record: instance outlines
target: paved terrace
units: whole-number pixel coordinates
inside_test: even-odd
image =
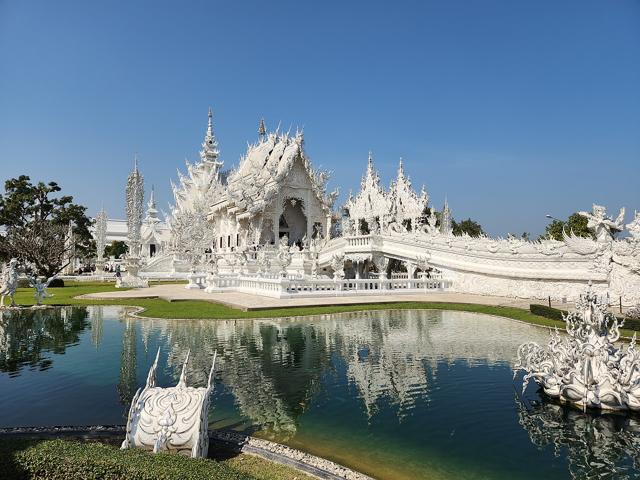
[[[395,303],[415,301],[420,302],[440,302],[463,303],[516,307],[528,310],[531,303],[547,304],[542,300],[523,299],[444,292],[431,292],[427,293],[371,295],[362,296],[310,297],[281,299],[236,292],[212,293],[207,293],[202,290],[186,290],[182,284],[161,284],[142,289],[135,289],[113,292],[105,292],[82,295],[78,298],[108,300],[144,298],[160,298],[168,301],[183,300],[200,300],[223,304],[246,311],[279,308],[311,306],[327,306],[372,303]],[[551,303],[557,308],[568,309],[572,304]]]

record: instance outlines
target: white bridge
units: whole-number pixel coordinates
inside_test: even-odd
[[[589,281],[593,282],[594,288],[621,297],[625,305],[640,301],[640,276],[630,274],[628,265],[638,258],[632,256],[625,265],[624,251],[636,245],[632,239],[603,242],[569,236],[563,241],[548,240],[533,242],[517,239],[504,239],[405,232],[401,234],[375,234],[346,236],[310,244],[301,249],[284,245],[242,250],[223,249],[207,254],[200,268],[187,276],[190,280],[189,288],[206,288],[208,292],[235,291],[275,297],[326,296],[379,294],[383,292],[408,293],[443,291],[538,299],[571,300],[577,298]],[[186,265],[173,259],[174,264],[184,271]],[[156,264],[172,262],[168,259],[156,259]]]

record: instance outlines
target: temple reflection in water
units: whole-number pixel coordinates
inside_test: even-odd
[[[345,451],[385,466],[396,461],[397,478],[416,478],[438,466],[460,478],[472,478],[480,472],[504,469],[496,478],[530,478],[539,474],[550,478],[591,478],[634,478],[640,453],[640,427],[636,417],[590,416],[543,401],[531,385],[523,400],[514,400],[511,373],[518,346],[524,338],[544,342],[548,332],[510,320],[462,312],[418,311],[380,311],[272,320],[224,320],[214,321],[134,320],[119,306],[0,312],[0,373],[0,401],[15,407],[4,412],[0,425],[38,424],[55,418],[55,424],[88,423],[122,423],[131,398],[143,383],[158,346],[161,350],[160,384],[176,382],[187,350],[191,350],[189,384],[205,385],[214,350],[219,356],[211,420],[214,426],[245,429],[317,453],[338,456]],[[492,452],[512,448],[520,452],[512,459],[492,457]],[[101,405],[86,412],[79,410],[83,404]],[[38,403],[44,398],[48,409]]]

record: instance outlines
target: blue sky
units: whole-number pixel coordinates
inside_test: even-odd
[[[159,203],[164,209],[171,199],[169,183],[186,159],[195,160],[206,126],[208,106],[214,109],[215,129],[226,166],[235,165],[249,142],[256,140],[258,120],[264,116],[268,127],[304,127],[307,152],[315,164],[334,171],[332,185],[356,190],[370,149],[385,184],[394,176],[400,156],[417,189],[425,182],[433,203],[440,208],[446,195],[456,218],[475,218],[492,234],[543,232],[546,212],[561,217],[599,201],[612,212],[622,206],[640,208],[640,1],[520,0],[351,2],[249,1],[111,1],[107,2],[0,0],[0,178],[28,174],[35,180],[56,180],[93,214],[103,204],[111,216],[123,217],[123,188],[136,151],[148,186],[154,183]]]

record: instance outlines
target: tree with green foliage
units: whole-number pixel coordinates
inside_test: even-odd
[[[91,258],[95,253],[95,243],[90,232],[91,220],[85,215],[86,207],[73,203],[73,196],[57,195],[62,189],[54,182],[33,184],[27,175],[5,181],[5,194],[0,196],[0,259],[17,258],[23,262],[37,274],[49,277],[58,273],[63,269],[68,258],[69,251],[73,249],[75,258],[86,259]],[[71,223],[74,241],[71,242],[67,233]]]
[[[122,258],[128,251],[128,247],[125,242],[116,240],[111,243],[111,244],[106,246],[104,253],[107,258],[112,257],[116,259]]]
[[[482,227],[479,223],[469,218],[460,222],[453,221],[453,234],[457,236],[463,235],[465,233],[472,237],[478,237],[484,235]]]
[[[563,231],[566,231],[570,235],[572,231],[576,236],[595,239],[595,236],[592,230],[588,228],[587,224],[588,222],[587,218],[581,215],[576,212],[569,216],[569,218],[565,221],[554,219],[546,226],[545,233],[541,238],[549,238],[560,241],[563,241]]]

